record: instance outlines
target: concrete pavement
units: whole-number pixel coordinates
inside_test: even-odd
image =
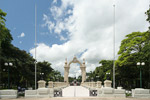
[[[24,98],[10,99],[1,99],[4,100],[150,100],[149,98],[118,98],[104,97],[106,98],[98,97],[54,97],[52,98]]]
[[[62,91],[62,96],[65,97],[89,97],[89,90],[81,86],[71,86],[64,88]]]

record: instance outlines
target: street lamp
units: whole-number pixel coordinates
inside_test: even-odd
[[[144,62],[140,63],[142,62],[138,62],[137,65],[140,70],[140,88],[142,88],[142,71],[141,70],[142,66],[146,65],[145,64]]]
[[[13,66],[13,63],[9,62],[10,63],[4,63],[5,66],[8,66],[8,90],[10,87],[10,80],[9,77],[10,79],[9,72],[9,66]]]
[[[107,77],[107,81],[109,79],[108,75],[110,75],[110,72],[108,72],[106,73]]]
[[[41,77],[41,80],[43,80],[43,77],[44,73],[40,73]]]

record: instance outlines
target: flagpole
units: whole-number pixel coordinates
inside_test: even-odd
[[[37,87],[36,82],[37,84],[37,76],[36,75],[37,67],[36,62],[37,64],[36,59],[36,49],[37,45],[36,38],[36,3],[35,6],[35,91]]]
[[[114,8],[114,18],[113,31],[113,58],[114,56],[113,61],[113,88],[115,88],[115,2],[113,6]]]

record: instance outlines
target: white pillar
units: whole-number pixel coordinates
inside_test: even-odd
[[[68,84],[68,81],[69,69],[70,68],[67,64],[67,60],[66,58],[64,69],[64,82],[67,82]]]

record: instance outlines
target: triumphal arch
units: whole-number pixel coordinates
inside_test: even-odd
[[[83,59],[83,63],[82,63],[75,57],[74,56],[73,60],[68,63],[66,58],[64,69],[64,82],[68,83],[69,82],[68,79],[69,72],[70,66],[72,63],[76,63],[80,64],[80,66],[82,77],[82,82],[83,84],[86,80],[86,72],[85,59]]]

